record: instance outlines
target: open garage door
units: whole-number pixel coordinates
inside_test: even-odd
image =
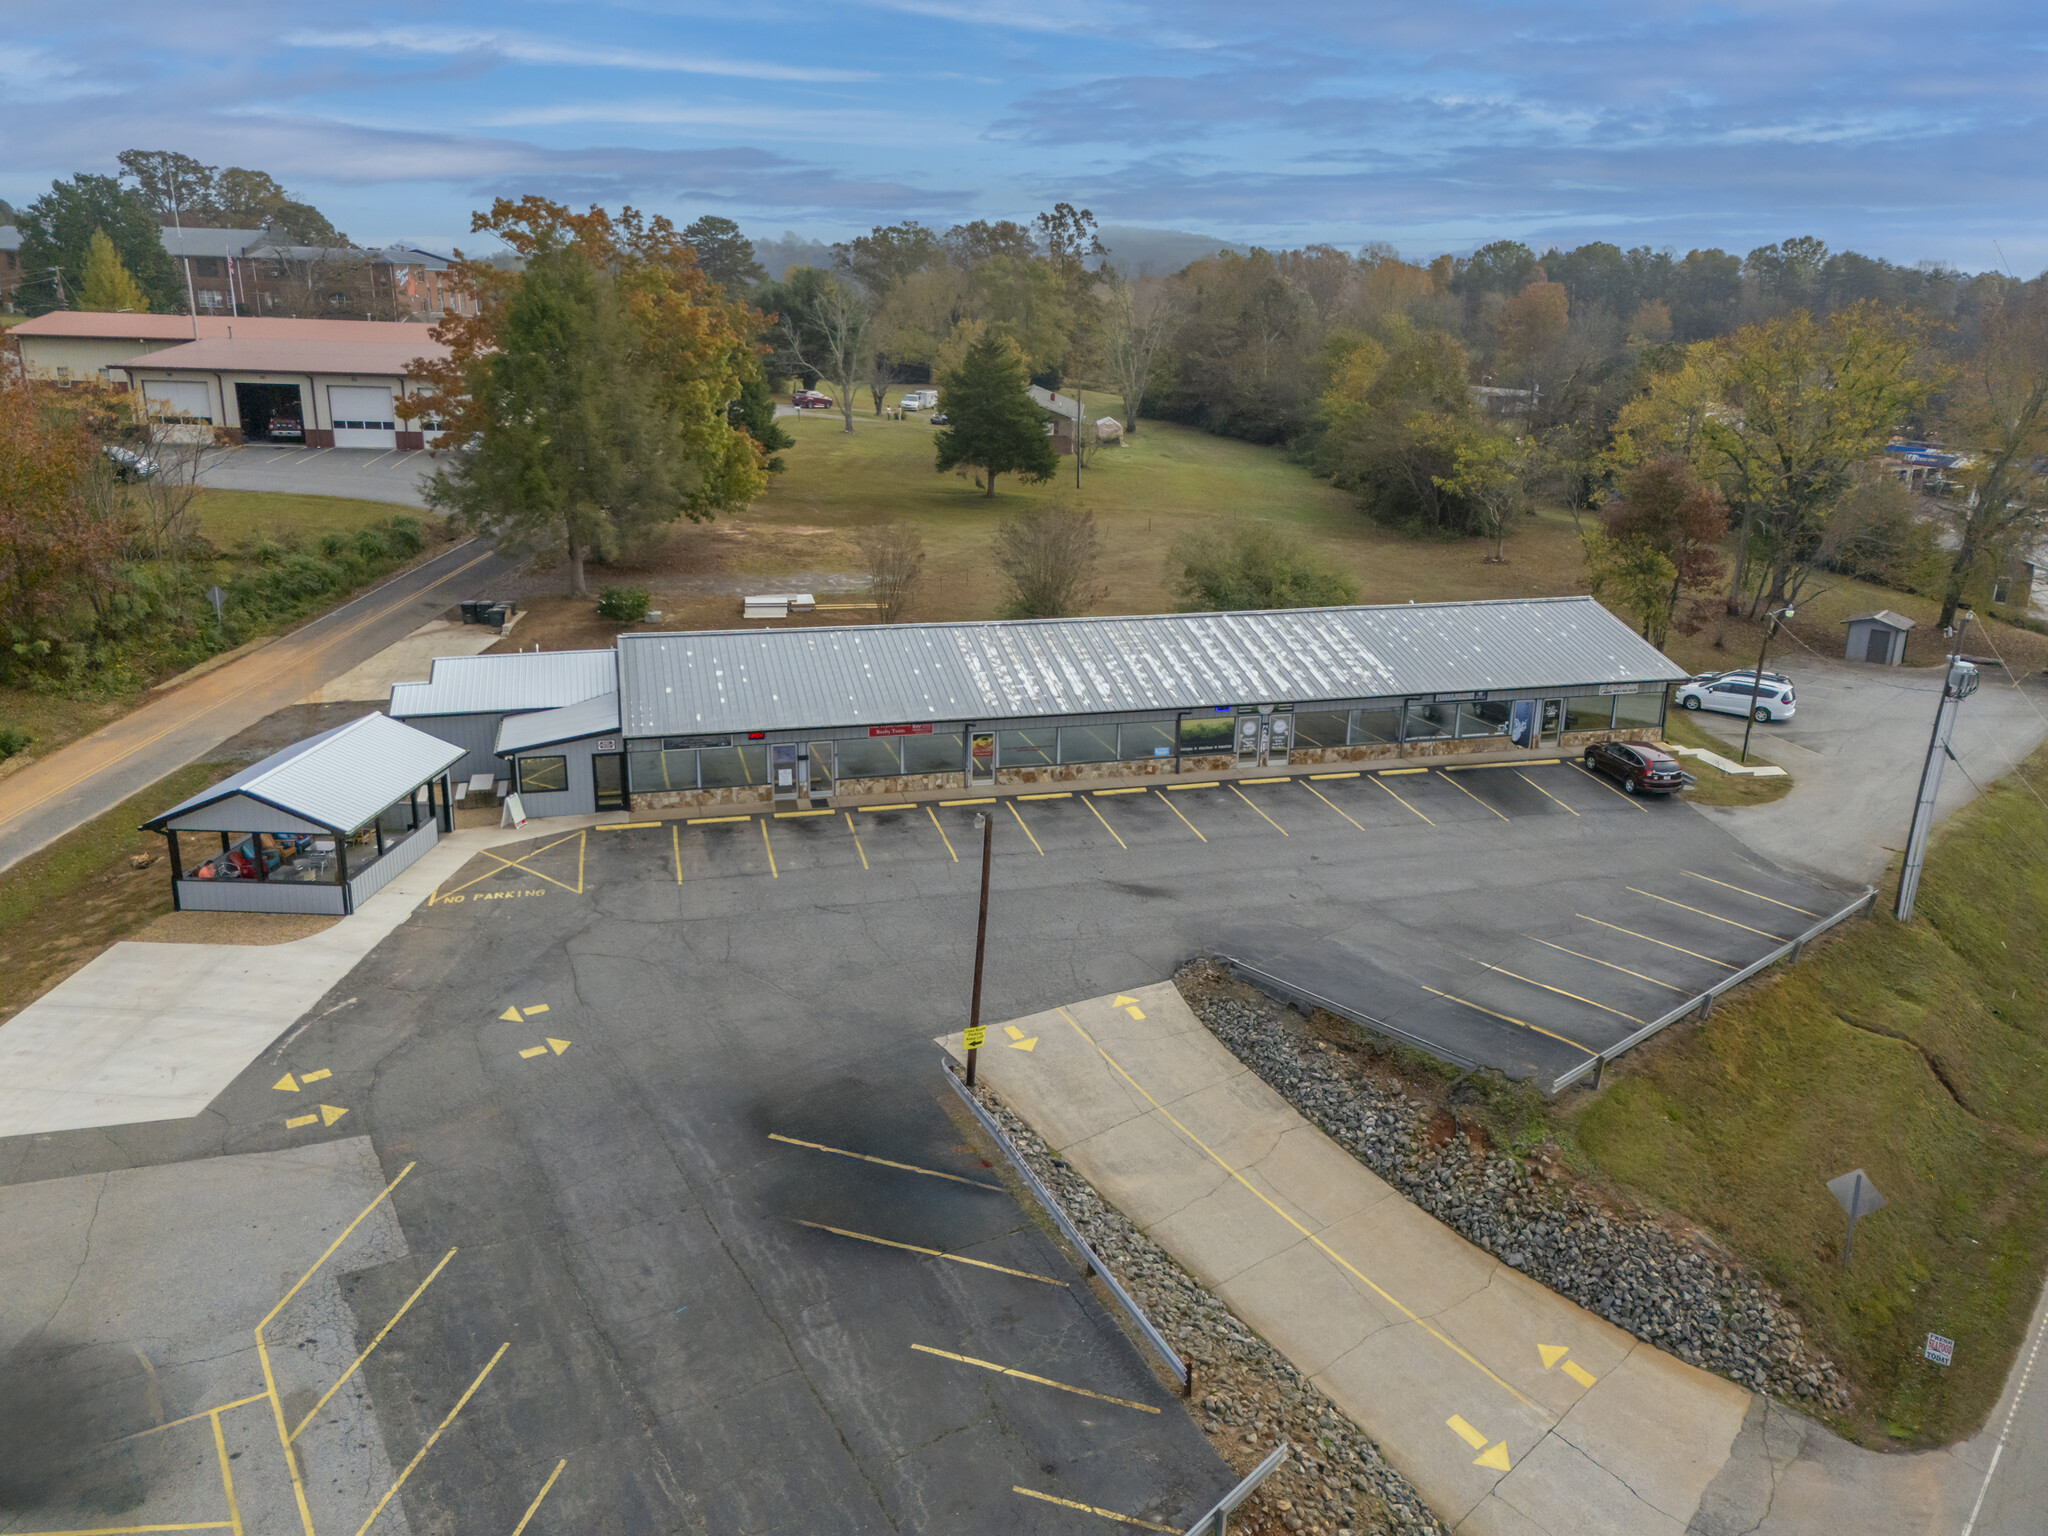
[[[397,430],[391,389],[387,386],[329,386],[331,418],[334,430],[334,445],[338,448],[396,448]]]

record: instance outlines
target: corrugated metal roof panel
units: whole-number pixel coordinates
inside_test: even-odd
[[[395,718],[528,711],[558,708],[617,689],[617,654],[611,650],[556,652],[521,652],[435,658],[428,683],[394,683],[389,713]]]
[[[577,703],[553,709],[508,716],[499,724],[494,751],[501,756],[540,746],[561,743],[619,731],[620,718],[617,693],[608,692]]]
[[[980,623],[620,635],[619,664],[623,730],[630,737],[949,720],[976,721],[1194,708],[1234,703],[1284,703],[1683,680],[1688,675],[1590,597],[1413,605]]]
[[[439,774],[464,756],[466,751],[380,714],[370,714],[291,746],[225,779],[145,823],[152,830],[194,809],[241,792],[343,834],[352,833],[419,784]]]

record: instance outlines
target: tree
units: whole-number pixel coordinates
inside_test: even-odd
[[[1624,477],[1620,496],[1603,507],[1601,541],[1606,547],[1588,550],[1597,588],[1603,579],[1620,589],[1625,603],[1640,619],[1644,638],[1661,647],[1669,633],[1682,591],[1705,589],[1719,580],[1723,567],[1716,548],[1727,532],[1726,512],[1717,491],[1701,483],[1687,460],[1673,453],[1639,464]],[[1669,570],[1668,582],[1659,588],[1650,582],[1650,572]]]
[[[912,605],[925,567],[922,537],[915,525],[890,522],[866,525],[855,536],[863,567],[870,578],[870,594],[876,605],[880,623],[898,623]]]
[[[110,594],[120,586],[116,564],[129,535],[115,500],[104,493],[112,476],[77,411],[57,410],[40,386],[0,373],[0,675],[30,670],[67,637],[56,625],[60,615],[81,596]]]
[[[1092,512],[1055,501],[1009,516],[997,530],[992,557],[1008,591],[1003,614],[1011,618],[1048,618],[1072,616],[1107,594],[1090,585],[1099,557],[1099,543]]]
[[[1090,210],[1074,208],[1070,203],[1060,202],[1051,211],[1038,214],[1034,221],[1040,244],[1054,271],[1064,279],[1072,280],[1086,275],[1086,260],[1103,258],[1108,253],[1099,238],[1095,217]]]
[[[147,312],[147,300],[123,264],[111,241],[103,231],[95,230],[91,237],[78,295],[78,307],[86,311],[109,312]]]
[[[775,420],[775,402],[764,376],[758,367],[748,370],[742,381],[739,393],[728,411],[728,420],[747,434],[758,447],[765,460],[764,467],[768,473],[780,473],[786,468],[780,452],[795,445],[795,439]]]
[[[1037,255],[1037,242],[1029,229],[1013,221],[1004,220],[993,222],[978,220],[952,227],[941,239],[952,263],[970,271],[999,256],[1028,260]]]
[[[1264,521],[1243,521],[1223,530],[1209,530],[1186,534],[1174,545],[1170,563],[1179,570],[1174,582],[1178,608],[1183,611],[1229,611],[1332,606],[1356,603],[1359,593],[1355,579],[1290,533]]]
[[[1941,626],[1952,624],[1966,587],[1987,555],[2003,554],[2048,524],[2048,316],[2048,294],[2039,280],[1999,304],[1986,318],[1982,344],[1958,377],[1946,415],[1957,440],[1973,452],[1974,462],[1962,473],[1971,493],[1956,518],[1957,544],[1943,585]]]
[[[887,298],[903,281],[932,262],[940,251],[940,235],[914,220],[891,226],[875,226],[870,233],[832,247],[835,268],[845,273],[879,301]]]
[[[950,423],[935,434],[936,468],[941,473],[963,464],[979,467],[986,478],[986,496],[993,497],[997,475],[1014,472],[1029,483],[1048,480],[1057,469],[1056,457],[1044,430],[1042,414],[1027,392],[1028,381],[1022,355],[1010,337],[986,332],[968,344],[957,365],[939,378],[940,410],[948,416]]]
[[[161,222],[205,224],[214,209],[216,169],[179,152],[132,149],[120,152],[117,157],[123,179],[133,181],[137,192]]]
[[[708,278],[719,285],[728,295],[736,298],[751,291],[766,281],[766,273],[756,258],[753,244],[730,219],[706,214],[685,227],[681,235],[695,250],[698,264]]]
[[[231,166],[220,171],[214,180],[214,212],[224,227],[268,229],[284,243],[324,247],[345,247],[350,244],[345,234],[338,231],[328,218],[311,205],[292,196],[267,173]]]
[[[1537,279],[1500,307],[1494,327],[1502,378],[1524,380],[1530,376],[1540,359],[1564,340],[1569,324],[1569,303],[1564,285]]]
[[[1491,563],[1504,562],[1504,541],[1514,513],[1527,505],[1523,479],[1528,453],[1522,441],[1498,432],[1479,432],[1454,445],[1448,474],[1432,478],[1439,490],[1471,506],[1481,528],[1495,543]]]
[[[1180,318],[1179,289],[1165,279],[1143,276],[1134,283],[1114,274],[1103,295],[1102,353],[1112,381],[1121,396],[1127,436],[1137,433],[1141,407],[1158,355],[1171,336]]]
[[[121,186],[114,177],[81,174],[56,183],[23,212],[20,223],[24,306],[37,314],[58,307],[58,291],[54,283],[28,282],[53,268],[61,273],[66,294],[79,293],[94,233],[103,232],[153,310],[172,313],[184,309],[184,296],[176,265],[163,246],[156,217],[142,196]]]
[[[1678,578],[1671,560],[1658,548],[1643,539],[1614,539],[1599,531],[1590,531],[1583,537],[1591,593],[1632,615],[1641,626],[1645,638],[1661,647],[1666,631],[1658,628],[1660,620],[1668,627],[1671,610],[1671,591]]]
[[[1483,430],[1466,385],[1466,353],[1457,339],[1441,331],[1390,327],[1391,346],[1356,337],[1333,365],[1320,408],[1322,432],[1315,445],[1315,463],[1341,487],[1354,491],[1367,511],[1381,520],[1444,532],[1473,532],[1481,523],[1474,505],[1449,485],[1459,480],[1457,453],[1475,442]]]
[[[860,383],[867,378],[875,349],[874,321],[875,311],[872,300],[849,281],[828,273],[811,289],[804,314],[784,313],[782,319],[785,338],[798,363],[833,384],[847,434],[855,433],[853,415],[855,391]]]

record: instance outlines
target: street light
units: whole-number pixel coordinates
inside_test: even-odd
[[[1788,605],[1770,615],[1771,621],[1764,636],[1752,680],[1751,701],[1740,758],[1741,762],[1746,763],[1748,746],[1757,714],[1763,670],[1769,642],[1774,636],[1781,622],[1794,616],[1795,609]]]

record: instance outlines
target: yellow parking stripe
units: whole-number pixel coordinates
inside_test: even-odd
[[[1283,837],[1290,835],[1281,826],[1255,804],[1234,784],[1230,786],[1235,794],[1280,833]],[[1280,779],[1269,782],[1285,782]]]
[[[1007,1376],[1155,1415],[1161,1411],[1156,1407],[1075,1386],[984,1360],[920,1344],[913,1343],[910,1347],[915,1351],[973,1366]]]
[[[1279,776],[1275,777],[1246,778],[1236,781],[1241,784],[1256,785],[1282,783],[1291,782],[1291,776]]]
[[[1361,776],[1361,771],[1354,770],[1346,772],[1334,772],[1309,775],[1309,777],[1318,781],[1341,779],[1356,778]]]
[[[913,803],[891,804],[857,807],[865,813],[874,813],[909,810],[917,808]]]
[[[939,804],[943,807],[955,807],[992,804],[996,803],[996,797],[979,797],[981,798],[942,800]]]
[[[1432,819],[1392,788],[1384,783],[1382,776],[1376,774],[1369,777],[1368,781],[1383,789],[1404,806],[1431,826],[1437,825]],[[1394,770],[1400,772],[1423,772],[1427,770]]]
[[[1578,994],[1527,977],[1473,957],[1469,957],[1474,964],[1521,982],[1563,996],[1638,1024],[1645,1023],[1640,1018]]]
[[[1590,1056],[1598,1056],[1598,1052],[1579,1042],[1528,1022],[1469,1001],[1418,982],[1424,991],[1511,1024],[1554,1039],[1585,1052]]]
[[[939,1250],[891,1240],[815,1222],[799,1219],[796,1224],[831,1234],[928,1256],[1056,1286],[1065,1286],[1066,1281]]]
[[[1044,851],[1031,831],[1013,802],[1006,802],[1014,818],[1040,856],[1044,857]]]
[[[1096,789],[1090,793],[1097,796],[1107,796],[1149,792],[1147,786],[1123,787]]]
[[[1038,801],[1071,798],[1074,792],[1048,792],[1017,795],[1015,799],[1027,801]]]
[[[1344,819],[1352,824],[1357,829],[1362,831],[1366,830],[1361,824],[1357,822],[1318,791],[1310,784],[1305,782],[1301,785]]]
[[[1518,770],[1515,775],[1533,788],[1575,816],[1582,814],[1557,797],[1553,795]]]
[[[1207,839],[1178,809],[1165,795],[1154,790],[1154,794],[1158,794],[1162,801],[1200,840],[1206,843]]]
[[[1680,953],[1704,960],[1730,970],[1741,969],[1738,965],[1685,948],[1584,914],[1574,914],[1579,918]]]
[[[1203,781],[1190,783],[1172,783],[1165,787],[1173,791],[1206,789],[1220,787],[1219,781]]]
[[[792,819],[825,816],[836,814],[829,808],[803,810],[780,812],[774,813],[775,819]]]
[[[850,812],[845,815],[846,824],[854,842],[864,870],[870,869],[866,855]]]
[[[1572,762],[1568,765],[1620,798],[1638,812],[1647,814],[1647,808],[1638,802],[1636,798],[1621,791],[1599,774],[1585,768],[1579,762]]]
[[[1583,960],[1632,976],[1681,995],[1689,993],[1687,989],[1645,974],[1524,933],[1522,937]]]
[[[1690,870],[1680,870],[1682,874],[1711,883],[1772,904],[1777,905],[1810,917],[1819,918],[1819,914],[1787,902],[1781,901]]]
[[[927,806],[928,814],[935,828],[939,833],[953,862],[959,862],[957,854],[932,808]]]
[[[1715,921],[1782,942],[1787,942],[1787,936],[1778,935],[1696,907],[1632,887],[1625,887],[1632,893],[1703,916]]]
[[[1448,783],[1503,820],[1510,820],[1507,816],[1493,807],[1466,788],[1448,773],[1440,771],[1440,776],[1444,777]]]
[[[692,818],[686,822],[691,825],[735,823],[747,822],[753,819],[750,815],[733,815],[727,816]]]
[[[814,1150],[887,1167],[901,1171],[907,1171],[998,1193],[1006,1193],[1002,1186],[884,1158],[797,1139],[778,1133],[768,1133],[769,1140],[809,1150]]]
[[[1120,847],[1128,851],[1128,846],[1115,830],[1102,815],[1098,808],[1093,807],[1092,803],[1084,799],[1084,804],[1109,833],[1118,843]]]
[[[1156,1532],[1178,1533],[1177,1527],[1159,1525],[1122,1513],[1026,1488],[1020,1485],[1013,1485],[1013,1493],[1059,1506],[1095,1515],[1108,1520]]]
[[[601,824],[595,825],[594,830],[621,830],[655,828],[662,824],[659,820],[621,823]]]
[[[779,878],[767,824],[767,819],[763,818],[759,823],[771,870],[771,878]]]
[[[1409,767],[1392,769],[1378,770],[1376,775],[1387,776],[1428,773],[1429,769],[1425,767]]]

